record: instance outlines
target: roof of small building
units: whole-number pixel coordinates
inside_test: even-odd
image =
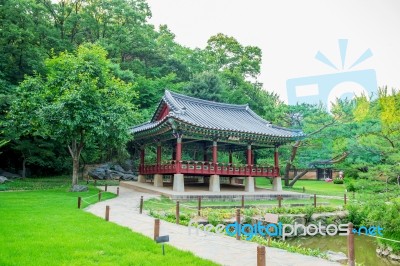
[[[222,103],[204,100],[180,94],[166,90],[164,95],[151,121],[145,123],[132,128],[132,133],[138,133],[152,129],[165,122],[169,119],[173,119],[199,128],[255,134],[291,139],[296,139],[305,135],[299,130],[294,130],[276,126],[265,120],[252,111],[248,105],[241,105]],[[157,121],[161,112],[162,108],[166,104],[169,109],[169,113],[161,119]]]

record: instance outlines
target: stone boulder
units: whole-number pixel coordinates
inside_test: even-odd
[[[326,253],[328,260],[336,262],[343,264],[346,264],[348,259],[346,255],[342,252],[335,252],[328,250]]]
[[[6,177],[2,176],[0,176],[0,184],[2,184],[8,181],[9,181]]]
[[[84,185],[75,185],[69,190],[72,192],[83,192],[88,191],[88,187]]]
[[[94,179],[98,179],[102,180],[109,179],[120,180],[118,179],[127,180],[137,180],[137,176],[134,175],[132,171],[126,171],[121,165],[115,164],[108,163],[97,166],[96,168],[95,168],[88,171],[88,175]]]
[[[390,254],[389,257],[391,260],[396,261],[400,261],[400,255],[392,254]]]
[[[138,180],[138,177],[136,175],[130,174],[123,174],[120,179],[127,181],[129,180],[136,181]]]
[[[88,175],[94,179],[98,179],[102,180],[107,178],[106,169],[102,168],[95,168],[97,169],[93,169],[88,172]]]
[[[122,168],[123,167],[117,164],[115,166],[114,164],[111,168],[111,169],[116,171],[119,172],[124,172],[126,171]]]
[[[17,174],[8,172],[1,169],[0,170],[0,175],[5,177],[9,179],[14,179],[21,178],[21,176]]]

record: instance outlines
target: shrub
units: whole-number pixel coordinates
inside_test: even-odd
[[[346,188],[348,192],[355,192],[356,190],[355,186],[353,182],[353,181],[348,182],[350,183],[346,183]]]
[[[333,180],[333,183],[336,184],[343,184],[344,183],[343,179],[339,179],[337,178]]]

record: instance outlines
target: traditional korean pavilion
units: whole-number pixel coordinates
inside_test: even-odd
[[[209,190],[213,192],[220,192],[220,178],[227,177],[233,182],[239,178],[245,178],[245,191],[254,192],[255,186],[254,177],[266,177],[273,178],[274,190],[281,191],[281,179],[279,173],[278,147],[283,144],[304,137],[303,132],[275,126],[265,120],[252,111],[248,105],[237,105],[208,101],[187,96],[166,90],[164,95],[150,121],[132,128],[133,139],[132,143],[140,152],[140,157],[138,182],[146,182],[146,177],[151,176],[154,181],[154,186],[163,187],[163,177],[167,175],[172,178],[173,190],[179,192],[185,191],[185,180],[195,177],[202,177],[209,185]],[[254,153],[255,149],[274,149],[274,164],[269,166],[257,165],[254,160]],[[244,162],[234,164],[232,158],[236,152],[245,158]],[[156,153],[152,162],[148,161],[146,154],[150,150]],[[222,154],[226,157],[225,162],[221,162],[220,158]]]

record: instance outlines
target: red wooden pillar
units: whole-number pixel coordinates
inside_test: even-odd
[[[275,168],[279,168],[279,158],[278,147],[275,147],[274,156],[274,164]]]
[[[161,165],[161,156],[162,150],[161,143],[157,143],[157,165]]]
[[[145,146],[142,146],[140,152],[140,167],[139,165],[140,172],[142,172],[144,168],[145,156]]]
[[[253,149],[251,152],[251,161],[253,166],[255,163],[255,162],[254,158],[255,160],[254,151]]]
[[[181,168],[182,150],[182,138],[180,135],[177,139],[175,159],[176,161],[177,172],[175,173],[180,174],[181,172]]]
[[[252,155],[251,144],[248,145],[247,154],[247,165],[250,167],[252,164]]]
[[[279,176],[279,158],[278,147],[275,147],[274,156],[274,165],[277,176]]]
[[[213,141],[213,163],[215,168],[218,160],[217,144],[217,141]]]

